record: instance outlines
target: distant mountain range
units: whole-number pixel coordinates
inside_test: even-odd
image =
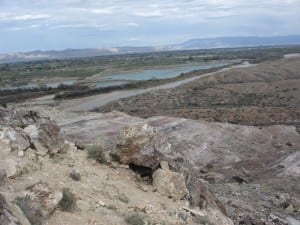
[[[190,40],[178,45],[173,46],[178,49],[202,49],[221,48],[225,48],[248,47],[266,46],[287,45],[295,45],[300,44],[300,35],[298,36],[294,35],[296,36],[286,36],[264,37],[254,37],[256,36],[249,37],[220,37],[216,38],[198,39],[194,39]]]
[[[253,37],[219,37],[215,38],[195,39],[189,40],[184,43],[166,46],[134,47],[118,47],[98,49],[69,49],[58,51],[43,51],[21,52],[5,54],[0,54],[0,63],[28,61],[50,59],[62,59],[67,58],[88,57],[108,55],[123,54],[137,53],[154,52],[162,51],[183,50],[202,49],[225,48],[250,47],[266,46],[289,45],[296,45],[300,44],[300,35],[294,35],[292,36],[259,37],[251,36]]]

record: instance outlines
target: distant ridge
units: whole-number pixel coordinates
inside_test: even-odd
[[[5,54],[0,54],[0,63],[18,62],[38,60],[57,59],[73,58],[84,57],[90,57],[107,55],[126,54],[137,53],[156,52],[160,51],[183,50],[202,49],[225,48],[250,47],[267,46],[290,45],[296,45],[300,44],[300,35],[292,35],[288,36],[260,37],[253,36],[243,37],[226,37],[208,38],[194,39],[178,44],[166,46],[155,46],[135,47],[131,46],[119,47],[106,48],[98,49],[94,48],[82,49],[67,49],[59,51],[43,51],[21,52]]]
[[[78,58],[81,57],[91,57],[109,55],[124,54],[137,53],[152,52],[164,50],[167,50],[167,48],[159,49],[155,47],[112,47],[114,48],[92,49],[94,48],[82,49],[67,49],[58,51],[54,50],[46,51],[40,51],[40,50],[28,52],[20,52],[4,54],[0,54],[0,63],[18,62],[39,60],[56,59]]]
[[[221,48],[225,48],[248,47],[268,46],[285,45],[295,45],[300,44],[300,35],[295,35],[291,36],[285,36],[263,37],[257,37],[253,36],[243,37],[220,37],[214,38],[198,39],[194,39],[190,40],[178,45],[174,45],[173,48],[178,49],[200,49]]]

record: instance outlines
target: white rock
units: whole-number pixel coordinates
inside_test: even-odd
[[[18,151],[22,150],[26,150],[30,145],[28,138],[27,138],[25,133],[21,130],[10,128],[6,128],[2,131],[4,132],[3,137],[4,135],[4,139],[8,139],[12,150],[18,150]],[[6,142],[8,142],[7,140]]]
[[[161,161],[160,164],[161,169],[165,170],[169,170],[169,166],[168,162],[164,161]]]
[[[76,151],[77,149],[76,145],[75,144],[75,143],[65,140],[64,143],[64,147],[62,151],[65,152],[72,151]]]
[[[30,125],[28,126],[23,129],[25,133],[33,139],[38,137],[39,131],[38,133],[38,129],[36,125]]]
[[[0,160],[0,169],[4,169],[6,172],[8,178],[14,178],[21,175],[22,171],[22,168],[20,164],[14,160],[12,159],[6,159],[4,160]]]
[[[24,157],[25,154],[23,150],[22,150],[18,152],[18,156],[20,157]]]

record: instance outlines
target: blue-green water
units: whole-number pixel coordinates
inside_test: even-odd
[[[196,70],[204,70],[214,68],[222,67],[230,64],[233,62],[220,62],[218,63],[211,63],[196,65],[189,65],[175,68],[161,69],[155,69],[145,70],[137,72],[127,73],[123,73],[110,75],[105,77],[107,81],[108,80],[133,80],[135,81],[140,80],[161,79],[172,78],[178,76],[183,73],[187,73]]]

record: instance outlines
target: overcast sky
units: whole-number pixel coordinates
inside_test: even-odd
[[[119,46],[163,45],[183,42],[189,39],[222,36],[268,36],[300,34],[300,0],[0,0],[0,53],[20,51],[74,48],[97,48]]]

